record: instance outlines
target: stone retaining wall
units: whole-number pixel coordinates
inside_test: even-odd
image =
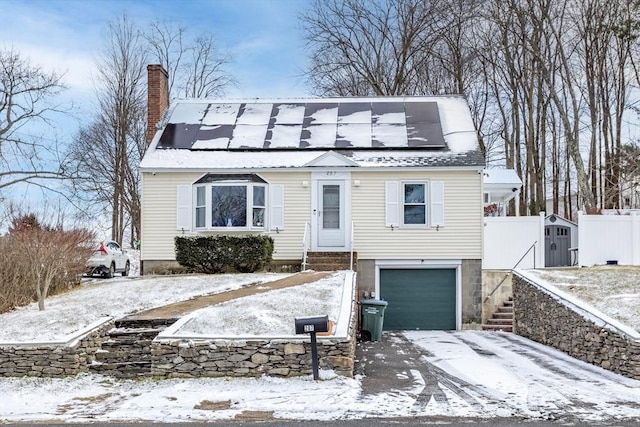
[[[107,331],[113,327],[113,322],[109,322],[70,343],[52,344],[17,344],[0,346],[0,376],[11,377],[33,376],[38,377],[57,377],[72,376],[82,372],[87,372],[95,359],[95,355],[106,337]]]
[[[307,342],[259,341],[183,341],[156,342],[152,344],[153,361],[151,375],[166,377],[239,376],[259,376],[264,374],[274,376],[297,376],[312,374],[311,345]],[[318,340],[318,355],[320,368],[334,370],[337,374],[349,377],[353,376],[355,345],[355,339],[339,342]]]
[[[576,358],[628,377],[640,380],[640,342],[620,331],[597,324],[562,302],[539,286],[514,272],[513,279],[514,319],[515,332],[522,336],[560,350]]]
[[[153,361],[151,371],[151,375],[166,377],[235,376],[258,376],[264,374],[274,376],[295,376],[312,374],[311,348],[310,339],[281,340],[173,340],[167,338],[154,341],[151,347]],[[319,365],[321,369],[330,369],[343,376],[353,377],[357,330],[356,301],[353,297],[347,337],[343,339],[325,338],[318,337],[317,342]]]
[[[257,376],[261,375],[286,376],[306,375],[312,373],[311,348],[308,337],[289,340],[173,340],[169,338],[157,339],[150,344],[142,342],[132,343],[127,352],[143,355],[148,354],[152,362],[150,368],[132,371],[131,363],[113,364],[106,363],[98,372],[119,377],[143,376],[172,377],[231,376]],[[47,345],[16,345],[0,346],[0,376],[26,376],[57,377],[70,376],[89,371],[89,366],[99,367],[95,362],[102,343],[109,338],[108,333],[114,326],[114,322],[109,322],[71,344]],[[357,324],[355,299],[352,304],[347,338],[343,339],[318,338],[318,355],[320,368],[333,370],[340,375],[352,377],[355,357]]]

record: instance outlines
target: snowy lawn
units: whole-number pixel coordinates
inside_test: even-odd
[[[137,278],[92,279],[84,282],[81,286],[67,293],[47,298],[44,311],[38,311],[36,303],[0,315],[0,342],[24,342],[67,341],[68,336],[107,316],[117,318],[131,313],[193,298],[198,296],[223,292],[240,288],[253,283],[266,282],[290,276],[288,274],[261,273],[257,274],[239,274],[164,276]]]
[[[253,295],[204,308],[193,313],[190,320],[176,330],[175,335],[184,336],[199,335],[219,337],[272,337],[295,336],[295,318],[327,315],[336,324],[340,316],[345,272],[338,272],[318,281],[294,287],[270,291],[266,293]],[[346,303],[351,307],[351,299]]]
[[[572,268],[527,270],[527,273],[534,277],[541,279],[562,291],[576,297],[624,324],[640,332],[640,266],[616,266],[599,266],[580,268]]]

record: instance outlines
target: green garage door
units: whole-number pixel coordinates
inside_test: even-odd
[[[380,298],[388,302],[384,317],[383,330],[456,330],[456,269],[380,269]]]

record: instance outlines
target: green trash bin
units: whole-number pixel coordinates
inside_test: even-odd
[[[362,321],[362,334],[365,339],[367,334],[373,342],[381,340],[385,310],[388,304],[387,301],[372,299],[365,299],[358,301],[361,307]]]

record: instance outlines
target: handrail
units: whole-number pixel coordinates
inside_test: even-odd
[[[306,221],[305,226],[303,240],[302,242],[303,246],[303,251],[302,270],[304,271],[306,270],[307,260],[308,251],[310,248],[310,224]]]
[[[522,261],[533,248],[534,254],[534,269],[535,267],[535,246],[537,245],[537,241],[535,241],[527,250],[523,255],[510,270],[504,277],[500,282],[488,295],[485,299],[485,302],[489,300],[490,298],[495,292],[504,282],[507,278],[513,269],[515,269]]]
[[[350,246],[350,271],[353,271],[353,262],[354,242],[354,224],[352,221],[351,225]]]

